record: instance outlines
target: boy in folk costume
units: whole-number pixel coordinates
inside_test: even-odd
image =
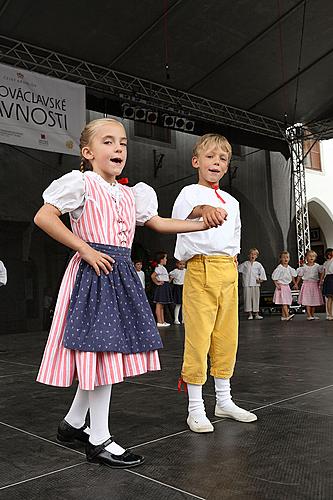
[[[211,227],[202,238],[193,233],[178,235],[175,252],[175,259],[187,261],[187,271],[185,276],[183,300],[183,310],[185,326],[185,346],[181,378],[187,385],[189,401],[187,423],[192,431],[200,433],[213,431],[214,427],[206,416],[204,402],[202,398],[202,387],[207,377],[207,354],[210,358],[210,373],[214,377],[216,394],[215,416],[231,418],[243,422],[251,422],[257,420],[257,416],[239,407],[232,402],[230,390],[230,379],[233,374],[236,357],[238,338],[238,277],[236,257],[240,250],[240,231],[241,227],[238,201],[229,194],[219,189],[219,181],[227,171],[231,155],[231,146],[224,136],[216,134],[207,134],[199,139],[193,150],[192,166],[198,170],[198,184],[184,187],[174,203],[173,218],[203,220]]]
[[[260,252],[255,248],[251,248],[249,251],[248,260],[238,266],[238,272],[242,274],[242,279],[244,299],[244,311],[248,313],[248,319],[251,320],[253,319],[260,320],[264,318],[259,313],[260,291],[260,286],[262,282],[267,280],[266,274],[262,264],[256,261],[256,260]]]

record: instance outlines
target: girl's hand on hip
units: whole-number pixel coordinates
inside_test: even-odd
[[[105,274],[109,274],[110,271],[112,271],[112,265],[115,261],[112,257],[104,253],[98,251],[94,249],[88,245],[85,246],[78,251],[82,259],[92,266],[98,276],[100,276],[102,270]]]

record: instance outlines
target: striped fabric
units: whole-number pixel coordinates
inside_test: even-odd
[[[70,299],[81,258],[77,252],[71,260],[65,272],[60,288],[52,324],[37,379],[38,382],[55,386],[66,387],[70,386],[76,377],[79,381],[79,387],[84,390],[91,390],[100,385],[113,384],[123,381],[124,377],[129,377],[160,369],[158,351],[145,352],[134,354],[125,354],[113,352],[83,352],[64,348],[63,339],[66,317],[68,311]],[[135,228],[135,207],[134,198],[130,188],[120,185],[121,195],[118,200],[113,198],[104,180],[92,172],[85,172],[86,199],[84,209],[78,221],[71,220],[73,232],[86,241],[121,246],[131,247],[133,241]]]

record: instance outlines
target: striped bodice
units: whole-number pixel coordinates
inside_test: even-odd
[[[88,242],[100,243],[110,245],[127,247],[131,248],[135,230],[135,201],[131,188],[122,185],[118,185],[120,192],[118,197],[105,180],[92,172],[87,171],[84,175],[85,187],[85,203],[82,213],[78,219],[71,218],[71,222],[73,233]]]

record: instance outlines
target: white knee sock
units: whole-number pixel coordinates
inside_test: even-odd
[[[90,425],[90,436],[89,441],[95,446],[104,442],[110,437],[109,424],[109,413],[112,385],[103,385],[89,391]],[[106,450],[113,454],[120,455],[126,451],[115,442],[113,442],[105,448]]]
[[[179,322],[179,314],[181,306],[180,304],[176,304],[175,306],[174,313],[174,320],[175,322]]]
[[[88,410],[89,406],[89,402],[88,391],[83,390],[78,387],[76,394],[74,398],[71,406],[65,418],[66,422],[73,427],[78,429],[82,427],[85,423],[86,417]]]
[[[232,400],[230,384],[230,379],[218,378],[214,377],[215,384],[216,400],[217,406],[225,410],[230,410],[236,407]]]
[[[202,396],[202,385],[187,384],[188,396],[188,410],[189,414],[196,417],[202,415],[206,415],[205,410],[204,402]]]

